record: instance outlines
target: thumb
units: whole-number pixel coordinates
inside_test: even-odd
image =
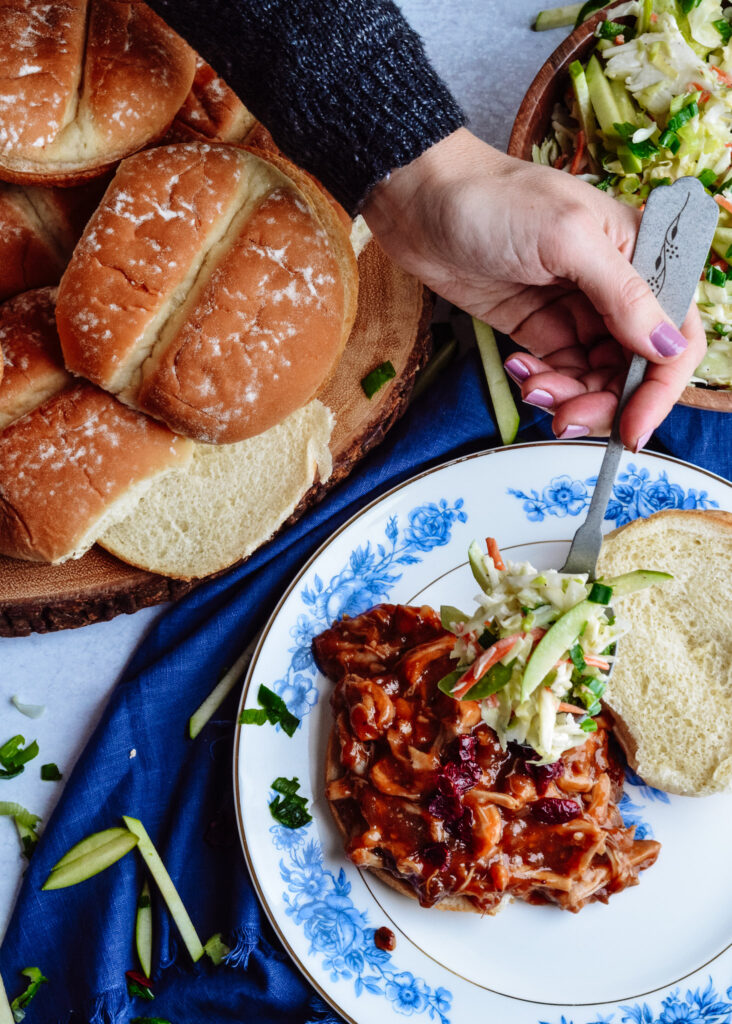
[[[689,340],[668,319],[650,288],[604,233],[594,232],[583,246],[574,279],[601,316],[608,331],[625,349],[641,355],[653,363],[664,363],[676,358],[688,348]]]

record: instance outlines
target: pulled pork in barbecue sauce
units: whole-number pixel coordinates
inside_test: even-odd
[[[482,720],[477,701],[458,702],[438,691],[436,683],[455,666],[449,657],[455,640],[432,609],[382,604],[361,615],[339,621],[312,641],[317,666],[336,684],[331,700],[335,721],[333,754],[341,769],[329,777],[327,795],[336,818],[348,836],[346,853],[358,867],[383,869],[412,888],[423,906],[429,907],[450,896],[466,896],[480,912],[494,912],[507,895],[532,903],[553,903],[574,913],[591,900],[607,901],[610,895],[638,882],[638,872],[654,863],[660,847],[655,841],[633,839],[634,829],[625,827],[616,804],[622,793],[623,773],[621,755],[603,717],[584,745],[567,751],[556,764],[538,767],[533,749],[510,743],[503,751],[494,732]]]

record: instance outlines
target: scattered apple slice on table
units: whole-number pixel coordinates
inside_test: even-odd
[[[43,886],[43,890],[55,890],[79,883],[106,869],[124,856],[138,844],[138,837],[127,829],[116,828],[106,830],[88,837],[74,847],[55,865]]]
[[[137,954],[144,976],[150,979],[151,973],[152,949],[152,912],[149,882],[145,880],[138,902],[135,933]]]
[[[198,961],[204,954],[204,948],[196,932],[192,922],[174,885],[159,855],[142,823],[137,819],[123,815],[123,820],[128,828],[139,840],[138,849],[160,891],[177,926],[185,945],[194,962]]]

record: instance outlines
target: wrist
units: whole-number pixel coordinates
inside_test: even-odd
[[[409,164],[395,169],[385,176],[368,194],[361,209],[362,214],[376,236],[393,229],[409,213],[412,221],[419,207],[428,201],[431,207],[444,194],[470,177],[474,169],[482,174],[503,171],[503,163],[514,163],[509,157],[478,139],[462,126],[430,147]]]

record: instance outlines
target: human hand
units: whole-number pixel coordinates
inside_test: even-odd
[[[384,249],[401,265],[447,299],[508,335],[532,354],[517,352],[506,361],[506,369],[520,385],[524,400],[554,413],[553,430],[559,438],[609,434],[630,358],[638,352],[650,361],[643,383],[625,407],[620,428],[624,445],[636,452],[670,411],[706,350],[705,336],[694,304],[679,334],[630,262],[641,213],[566,173],[512,159],[487,145],[461,128],[376,187],[368,198],[362,213]]]

